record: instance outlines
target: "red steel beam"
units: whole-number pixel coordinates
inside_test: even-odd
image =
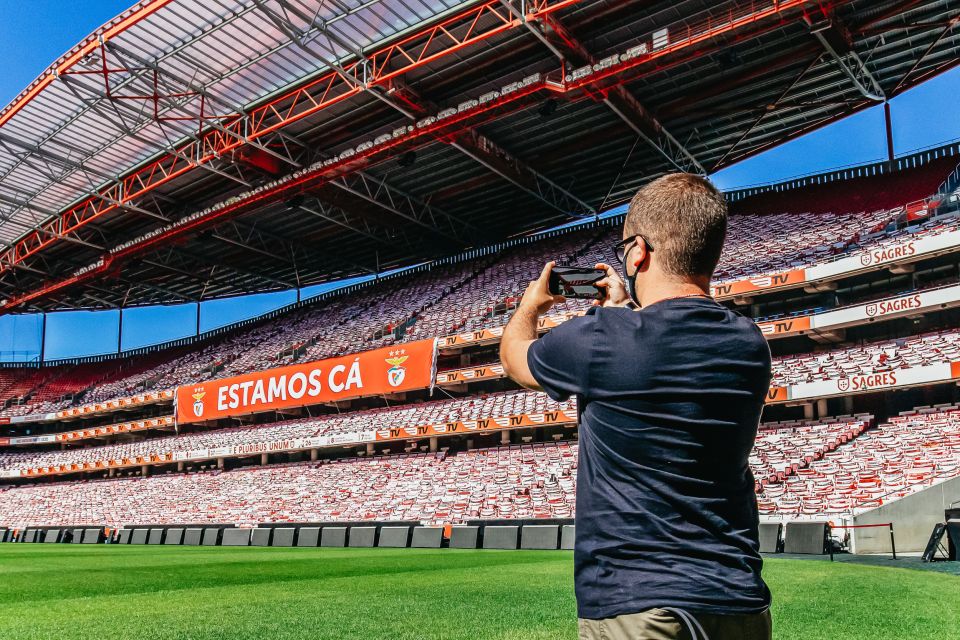
[[[272,201],[287,198],[300,191],[315,187],[333,178],[376,163],[403,151],[425,145],[436,139],[479,124],[483,118],[489,119],[518,109],[541,98],[544,92],[561,95],[571,99],[589,98],[593,91],[591,84],[607,82],[613,84],[624,82],[626,77],[637,79],[639,67],[651,67],[643,73],[656,73],[703,55],[700,44],[722,35],[739,31],[766,20],[766,24],[748,34],[740,33],[740,37],[764,33],[785,23],[783,12],[822,4],[809,0],[783,0],[779,2],[756,2],[750,4],[758,9],[752,14],[739,11],[727,13],[728,22],[716,17],[671,34],[671,42],[667,45],[572,82],[544,80],[431,125],[414,128],[406,134],[375,146],[366,151],[344,159],[235,202],[182,225],[134,244],[106,257],[101,265],[60,282],[52,283],[0,305],[1,313],[106,273],[130,256],[177,239],[200,228]],[[685,56],[661,63],[661,58],[691,48]]]
[[[241,146],[358,94],[370,87],[385,85],[392,79],[438,59],[522,25],[522,21],[497,0],[488,0],[372,53],[367,64],[357,61],[344,67],[344,72],[332,71],[249,111],[245,116],[232,115],[197,139],[184,144],[173,154],[168,154],[135,170],[117,182],[106,187],[96,196],[84,200],[43,225],[42,230],[29,233],[0,255],[0,274],[85,225],[158,187],[166,182]],[[534,0],[528,3],[527,20],[535,20],[584,0]],[[152,13],[171,0],[146,6],[105,33],[112,36]],[[103,45],[94,39],[58,66],[58,73],[64,73],[83,56]],[[22,107],[21,101],[0,119],[0,126]],[[30,92],[39,92],[47,83],[33,87]]]
[[[590,77],[570,82],[559,82],[555,79],[544,79],[500,98],[429,125],[413,128],[406,134],[375,146],[369,149],[233,203],[163,233],[143,240],[105,257],[101,264],[62,281],[47,284],[40,289],[21,295],[0,305],[1,314],[24,304],[107,273],[132,255],[174,241],[185,235],[244,211],[249,211],[269,202],[287,198],[296,193],[319,185],[336,177],[376,163],[406,150],[424,145],[445,135],[454,135],[457,131],[476,126],[486,119],[514,111],[541,99],[544,92],[576,100],[589,98],[593,91],[590,84],[606,82],[612,85],[640,77],[636,68],[649,65],[644,74],[661,72],[705,54],[702,48],[696,46],[710,39],[759,23],[763,19],[740,12],[731,15],[727,28],[715,19],[681,33],[683,37],[673,37],[669,45],[594,73]],[[784,0],[769,11],[770,3],[763,3],[762,16],[772,17],[790,9],[801,9],[812,3],[808,0]],[[781,20],[738,35],[742,38],[767,32],[784,24],[786,20],[781,16]],[[660,59],[689,47],[693,48],[685,55],[661,64]]]

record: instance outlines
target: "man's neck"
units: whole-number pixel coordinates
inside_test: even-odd
[[[663,300],[677,298],[710,295],[709,280],[705,278],[696,280],[678,279],[664,279],[645,287],[639,298],[642,307],[647,307]]]

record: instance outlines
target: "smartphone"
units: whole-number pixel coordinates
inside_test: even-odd
[[[601,269],[573,266],[554,266],[550,275],[549,284],[549,292],[553,295],[563,296],[567,298],[590,299],[603,299],[605,293],[594,284],[607,276],[606,271]]]

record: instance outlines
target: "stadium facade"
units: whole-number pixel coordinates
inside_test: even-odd
[[[132,306],[291,288],[417,263],[415,268],[308,300],[237,326],[126,354],[0,368],[0,526],[34,542],[53,531],[139,529],[220,527],[254,529],[374,527],[373,542],[392,526],[485,524],[491,527],[568,523],[575,509],[577,402],[557,403],[505,381],[495,348],[524,285],[547,262],[610,262],[621,219],[598,217],[652,177],[674,170],[710,172],[886,99],[956,64],[955,16],[946,2],[602,2],[582,0],[453,3],[382,0],[323,9],[295,0],[237,2],[233,11],[170,0],[140,3],[70,51],[0,114],[0,294],[5,312]],[[856,522],[888,504],[915,498],[960,476],[960,283],[959,146],[946,145],[873,164],[726,194],[734,216],[712,294],[758,322],[774,351],[774,380],[751,465],[764,520]],[[541,322],[543,332],[585,311],[585,302],[570,300]],[[578,224],[555,231],[537,231],[570,220]]]

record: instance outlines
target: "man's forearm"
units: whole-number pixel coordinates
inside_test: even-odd
[[[505,374],[520,385],[531,389],[540,390],[539,386],[533,377],[527,362],[528,352],[531,346],[537,339],[537,328],[539,316],[547,312],[554,304],[564,301],[562,297],[551,294],[549,288],[549,281],[554,262],[548,262],[537,280],[530,282],[513,316],[505,328],[501,338],[500,351],[501,361]]]
[[[527,354],[530,347],[537,338],[538,311],[535,307],[521,304],[517,309],[504,331],[501,339],[500,352],[501,360],[505,374],[519,384],[525,387],[540,390],[529,369],[527,361]]]
[[[521,304],[516,310],[503,332],[501,341],[528,341],[537,339],[537,328],[539,316],[537,310],[534,308]]]

